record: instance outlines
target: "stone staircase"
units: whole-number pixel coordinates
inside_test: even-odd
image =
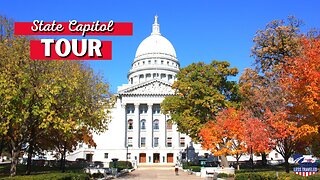
[[[156,169],[159,170],[174,170],[174,168],[175,164],[173,163],[159,164],[161,163],[157,164],[158,163],[151,164],[143,163],[139,163],[137,169],[138,170]]]

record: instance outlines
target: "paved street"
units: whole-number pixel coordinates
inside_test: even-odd
[[[125,179],[148,180],[159,179],[166,180],[177,179],[184,180],[188,179],[193,180],[200,180],[200,179],[204,180],[206,178],[201,178],[195,175],[188,175],[188,173],[181,170],[179,170],[179,175],[176,176],[174,172],[174,168],[173,167],[171,168],[141,168],[136,170],[132,172],[127,175],[120,178],[118,179]]]

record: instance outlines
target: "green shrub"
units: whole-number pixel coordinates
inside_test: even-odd
[[[188,162],[183,162],[182,164],[182,168],[185,169],[189,169],[190,166]]]
[[[128,169],[126,168],[131,169],[133,168],[133,167],[131,162],[127,161],[118,161],[117,164],[117,168],[121,170],[124,169]]]
[[[95,179],[98,178],[104,178],[104,175],[102,173],[98,172],[99,173],[94,173],[91,175],[89,176]]]
[[[200,172],[201,170],[201,166],[190,166],[189,169],[190,169],[194,172]]]
[[[311,176],[310,177],[309,175],[307,179],[310,180],[319,180],[320,178],[320,174],[316,174]]]
[[[219,173],[217,177],[220,178],[234,177],[234,175],[233,174]]]
[[[236,174],[235,179],[236,180],[249,180],[247,179],[254,180],[300,180],[309,179],[313,180],[320,179],[320,175],[315,175],[307,177],[303,177],[295,174],[293,173],[278,172],[278,179],[275,171],[270,171],[268,172],[258,172],[244,173],[240,173]]]
[[[3,178],[1,179],[5,180],[88,180],[90,179],[88,175],[83,173],[46,173],[48,174],[32,175],[19,176]]]

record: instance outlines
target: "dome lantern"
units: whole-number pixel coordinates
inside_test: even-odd
[[[160,25],[158,23],[158,17],[156,14],[155,18],[154,23],[152,27],[152,31],[151,35],[161,35],[160,32]]]
[[[140,44],[137,49],[133,63],[131,68],[128,74],[128,78],[129,84],[136,84],[148,81],[154,79],[161,79],[170,83],[173,83],[176,74],[179,70],[180,64],[176,56],[176,52],[173,46],[170,41],[160,34],[160,25],[158,22],[158,16],[155,16],[153,25],[152,26],[152,30],[151,35],[144,39]]]

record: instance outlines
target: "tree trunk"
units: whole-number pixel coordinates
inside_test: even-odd
[[[12,149],[11,153],[12,157],[10,172],[10,176],[12,177],[16,175],[16,169],[18,162],[19,153],[19,149],[17,147],[13,146]]]
[[[64,156],[63,158],[64,154],[65,153],[61,152],[60,165],[60,169],[62,172],[63,166],[63,162]]]
[[[239,159],[241,158],[237,158],[236,160],[237,170],[240,170]]]
[[[284,162],[286,173],[289,173],[290,171],[290,165],[288,161],[289,157],[287,156],[284,157],[285,163]]]
[[[229,164],[225,155],[221,155],[223,156],[220,156],[221,162],[221,166],[225,167],[229,167]]]
[[[1,157],[4,146],[4,139],[5,139],[3,135],[1,139],[0,150],[0,155]]]
[[[32,163],[31,165],[32,161],[32,156],[33,154],[34,144],[32,140],[29,145],[28,152],[27,167],[26,174],[29,175],[30,175],[31,171]]]
[[[267,161],[266,154],[264,151],[261,155],[262,157],[262,165],[265,166],[267,165]]]
[[[65,172],[65,167],[66,153],[66,144],[64,144],[63,151],[61,154],[61,171],[64,172]]]
[[[250,161],[249,159],[251,166],[251,168],[254,169],[253,156],[253,150],[251,146],[250,151]]]

